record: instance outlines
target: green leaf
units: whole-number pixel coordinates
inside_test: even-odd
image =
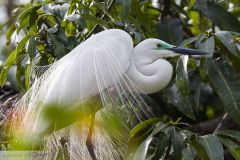
[[[29,30],[28,35],[33,35],[38,32],[37,25],[37,21],[39,14],[38,15],[37,11],[39,8],[38,7],[34,9],[31,13],[29,19],[29,24],[30,32]]]
[[[25,70],[25,76],[24,74],[25,80],[25,84],[27,91],[30,87],[31,83],[30,79],[31,77],[31,66],[32,65],[28,64]]]
[[[74,36],[77,34],[75,24],[74,23],[69,21],[69,22],[66,23],[65,32],[67,36],[67,37]]]
[[[240,146],[235,143],[230,139],[223,136],[218,136],[219,139],[222,144],[226,147],[227,147],[228,150],[231,154],[236,160],[240,160]]]
[[[57,59],[58,59],[62,58],[65,54],[65,48],[63,44],[55,37],[56,36],[50,33],[47,34],[50,39],[53,46],[53,48],[55,52]]]
[[[55,27],[53,26],[60,25],[56,16],[52,14],[46,13],[42,13],[38,15],[37,23],[36,21],[38,27],[41,27],[42,24],[44,24],[48,26],[48,28]]]
[[[22,66],[21,63],[17,63],[16,77],[17,83],[19,87],[22,91],[26,91],[26,88],[24,84],[25,84],[24,81],[25,69],[26,68]]]
[[[17,48],[17,55],[16,56],[17,58],[25,52],[26,45],[27,41],[32,37],[27,36],[23,38],[18,44],[16,50]],[[18,64],[19,60],[19,58],[17,62]]]
[[[48,23],[50,26],[54,26],[58,24],[59,24],[59,22],[56,16],[52,14],[51,14],[47,13],[49,14],[44,14],[44,18]]]
[[[207,53],[213,54],[215,46],[215,44],[214,37],[212,36],[200,42],[198,46],[198,49]]]
[[[9,20],[5,22],[0,24],[0,33],[2,33],[3,28],[9,23]]]
[[[240,88],[240,81],[238,75],[226,61],[222,60],[218,60],[211,63],[211,67],[209,69],[209,79],[212,85],[217,93],[221,99],[224,105],[225,110],[229,113],[229,115],[236,123],[240,125],[240,96],[239,92]]]
[[[145,160],[146,158],[148,147],[151,142],[153,137],[152,136],[148,136],[138,147],[135,153],[134,152],[133,160]]]
[[[183,155],[182,156],[182,160],[195,160],[196,158],[195,159],[196,156],[192,148],[188,145],[187,147],[183,149],[182,153]]]
[[[70,15],[65,17],[65,19],[66,19],[72,22],[76,22],[80,20],[81,18],[82,17],[78,14],[72,14]]]
[[[216,137],[213,135],[205,135],[207,136],[202,136],[194,140],[191,144],[193,148],[194,148],[200,158],[206,160],[222,160],[224,159],[223,148],[217,137]]]
[[[34,23],[33,21],[36,20],[37,22],[37,17],[35,17],[37,14],[37,10],[40,8],[42,7],[40,6],[35,6],[30,8],[29,8],[24,11],[19,17],[18,20],[19,26],[17,28],[17,33],[19,33],[19,31]],[[33,18],[33,16],[30,15],[35,15]],[[34,20],[34,17],[36,18]]]
[[[146,158],[149,145],[151,142],[154,136],[167,126],[166,125],[166,124],[159,122],[161,120],[157,118],[152,118],[154,119],[147,120],[143,122],[142,122],[133,129],[133,132],[131,132],[131,137],[128,144],[129,144],[128,153],[129,151],[128,158],[130,160],[145,160],[145,158]]]
[[[190,93],[189,82],[188,74],[187,70],[188,56],[181,56],[178,61],[177,63],[176,70],[176,85],[178,89],[178,91],[180,95],[178,100],[176,99],[178,101],[172,101],[179,111],[180,111],[188,117],[192,119],[195,119],[195,116],[193,111],[193,107],[190,95],[188,94]]]
[[[228,49],[231,54],[239,58],[240,58],[240,52],[238,48],[236,43],[233,42],[233,36],[230,32],[224,31],[220,31],[215,34],[216,38],[220,40],[224,46]]]
[[[216,46],[220,49],[221,53],[228,57],[231,62],[236,70],[240,73],[240,54],[238,49],[237,44],[233,38],[232,33],[224,31],[220,31],[215,34],[216,44]]]
[[[7,44],[9,44],[11,42],[11,38],[13,34],[16,29],[16,27],[17,27],[15,23],[13,23],[9,28],[6,33]]]
[[[200,43],[205,39],[206,39],[206,35],[204,34],[202,34],[198,36],[198,38],[195,43],[195,47],[198,48]]]
[[[158,142],[156,146],[156,151],[155,149],[154,157],[151,159],[155,159],[153,160],[157,159],[157,160],[161,158],[164,152],[166,147],[168,146],[169,142],[169,138],[166,134],[162,133],[161,132],[158,138]]]
[[[8,68],[2,69],[0,75],[0,84],[2,88],[5,83],[7,79],[7,76],[9,72],[10,67]]]
[[[147,130],[151,129],[153,125],[154,125],[159,122],[160,122],[160,118],[153,118],[149,119],[138,124],[133,128],[130,134],[130,139],[140,135],[142,133],[146,131]]]
[[[9,56],[5,62],[4,64],[4,68],[1,70],[0,77],[0,86],[2,87],[5,83],[6,82],[8,73],[10,68],[14,63],[16,59],[17,50],[15,49]]]
[[[117,9],[118,15],[120,19],[123,23],[126,23],[127,20],[130,12],[131,6],[131,0],[116,0]]]
[[[179,19],[170,17],[171,16],[166,16],[168,17],[164,17],[164,19],[162,19],[157,29],[158,34],[160,39],[165,41],[171,44],[176,45],[180,44],[182,42],[183,38],[183,29],[181,21]]]
[[[213,21],[213,23],[219,27],[223,30],[227,30],[231,31],[240,32],[240,23],[235,16],[234,16],[226,10],[220,6],[216,3],[212,3],[208,2],[207,9],[206,7],[202,7],[202,5],[197,5],[196,8],[202,12],[206,17]]]
[[[26,49],[26,53],[30,56],[31,59],[34,59],[36,54],[36,46],[37,48],[35,37],[31,37],[28,41]]]
[[[196,0],[195,8],[199,9],[199,10],[207,12],[206,11],[208,6],[207,5],[207,1],[205,0]]]
[[[17,57],[16,56],[17,50],[15,49],[9,56],[6,61],[5,60],[4,66],[8,67],[14,64],[15,61]]]
[[[232,130],[220,130],[222,131],[218,131],[217,134],[218,135],[220,135],[230,137],[240,142],[240,131]]]
[[[197,35],[196,37],[192,37],[184,40],[179,46],[185,47],[190,44],[191,44],[199,39],[199,38]]]
[[[86,24],[92,23],[93,25],[92,26],[96,25],[97,24],[104,28],[109,28],[109,26],[106,21],[105,21],[100,18],[95,17],[90,15],[84,14],[82,14],[81,17],[87,22],[89,22]],[[88,26],[88,30],[90,30],[93,28],[89,28]]]
[[[199,50],[203,51],[207,53],[211,53],[210,54],[205,56],[206,57],[202,57],[200,63],[200,73],[202,78],[204,79],[208,73],[208,72],[210,65],[212,57],[214,52],[215,44],[214,38],[212,35],[211,37],[199,43],[199,47],[198,45]]]
[[[183,96],[185,96],[189,95],[189,81],[187,69],[188,57],[189,56],[181,56],[178,61],[177,63],[176,70],[176,85],[178,88],[180,92]]]
[[[174,154],[174,160],[181,160],[182,158],[182,152],[183,144],[182,146],[183,141],[181,137],[176,131],[175,127],[174,126],[170,132],[171,136],[171,140],[173,148]]]

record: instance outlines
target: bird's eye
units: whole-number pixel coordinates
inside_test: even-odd
[[[157,44],[157,47],[160,48],[163,46],[161,44]]]

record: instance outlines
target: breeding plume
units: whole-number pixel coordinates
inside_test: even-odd
[[[173,69],[172,65],[163,58],[183,54],[189,54],[200,55],[205,53],[200,51],[176,47],[157,39],[147,39],[141,42],[134,48],[131,36],[127,32],[117,29],[111,29],[92,36],[82,43],[61,59],[53,64],[40,78],[36,78],[31,88],[18,103],[18,107],[16,113],[19,115],[13,123],[13,129],[17,130],[16,142],[22,139],[29,139],[29,137],[40,137],[45,150],[48,154],[43,158],[50,159],[58,152],[57,148],[64,145],[67,149],[71,159],[77,159],[90,160],[88,159],[113,160],[124,159],[126,155],[126,146],[130,128],[139,121],[152,115],[146,94],[157,92],[167,86],[172,77]],[[45,116],[49,110],[58,118],[53,121]],[[113,125],[114,119],[118,119],[118,126]],[[66,143],[62,144],[62,136],[66,139]],[[90,117],[90,121],[85,117]],[[20,118],[21,124],[18,123]]]

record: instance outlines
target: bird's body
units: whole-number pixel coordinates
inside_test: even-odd
[[[66,104],[71,105],[77,102],[79,102],[89,97],[94,96],[98,94],[106,88],[117,83],[128,68],[130,64],[130,58],[133,51],[133,45],[131,37],[125,31],[115,29],[103,32],[102,32],[91,37],[84,42],[73,50],[67,55],[61,59],[56,63],[61,63],[54,73],[50,75],[49,79],[53,80],[48,83],[48,89],[46,92],[46,98],[43,103],[53,103]]]
[[[105,89],[115,84],[126,74],[140,86],[141,92],[148,93],[153,93],[165,87],[169,82],[172,76],[172,67],[170,63],[162,58],[156,49],[155,52],[159,54],[152,53],[159,40],[155,39],[149,39],[140,43],[134,50],[132,39],[129,34],[122,30],[116,29],[111,29],[92,36],[74,49],[57,63],[62,63],[49,77],[52,81],[46,84],[49,88],[46,92],[46,98],[43,103],[55,103],[71,105],[79,101],[81,101],[91,96],[95,96]],[[166,51],[170,54],[172,51]]]
[[[19,111],[24,111],[21,125],[15,123],[20,126],[21,130],[25,130],[26,136],[41,132],[42,134],[47,129],[50,122],[41,117],[43,111],[51,104],[57,104],[58,107],[63,107],[59,110],[74,112],[76,104],[82,104],[91,97],[98,95],[101,97],[101,104],[104,108],[98,112],[96,118],[98,122],[93,132],[93,136],[87,133],[92,131],[80,121],[80,125],[67,126],[69,142],[68,147],[71,155],[71,159],[95,159],[114,160],[123,159],[125,155],[123,149],[126,144],[127,138],[120,138],[116,136],[122,128],[126,127],[128,122],[134,119],[141,120],[142,114],[148,115],[148,104],[143,96],[145,94],[157,92],[167,86],[172,77],[173,70],[172,66],[164,57],[176,55],[173,50],[178,49],[178,52],[184,52],[184,49],[179,49],[160,40],[154,39],[148,39],[141,42],[134,48],[132,38],[127,32],[117,29],[113,29],[101,32],[89,38],[74,49],[67,55],[52,65],[40,78],[36,80],[31,88],[19,102]],[[121,127],[115,128],[118,133],[108,136],[107,131],[111,125],[112,119],[108,119],[110,116],[115,118],[115,114],[122,119]],[[49,150],[58,147],[57,139],[63,135],[56,132],[51,136],[45,135],[50,137],[47,141]],[[123,142],[123,146],[120,147],[110,140],[115,136],[118,142]],[[105,126],[102,124],[103,118],[107,118]],[[93,140],[93,145],[88,141],[90,136]],[[84,147],[86,140],[88,147]],[[96,117],[92,115],[85,115],[87,116]],[[63,128],[60,133],[63,133]],[[82,106],[76,106],[81,108]],[[54,127],[56,122],[54,121]]]

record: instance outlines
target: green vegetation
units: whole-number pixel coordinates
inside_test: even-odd
[[[0,25],[1,34],[5,36],[7,42],[4,48],[0,48],[1,57],[7,57],[1,67],[0,82],[1,86],[7,85],[20,91],[27,91],[31,85],[31,75],[29,71],[32,66],[45,66],[51,64],[68,53],[79,44],[92,35],[105,29],[118,28],[125,30],[132,36],[135,44],[144,39],[152,37],[161,39],[171,44],[202,50],[211,54],[200,59],[184,56],[168,59],[175,68],[173,79],[167,88],[150,96],[160,106],[153,108],[159,117],[143,121],[132,129],[129,141],[128,159],[151,159],[156,160],[160,159],[193,160],[198,159],[209,160],[236,159],[240,159],[240,30],[240,2],[236,0],[157,0],[152,2],[148,0],[44,0],[40,2],[33,0],[27,4],[16,6],[8,22]],[[0,138],[0,149],[6,148],[5,139]],[[9,72],[11,68],[15,68],[14,72]]]

